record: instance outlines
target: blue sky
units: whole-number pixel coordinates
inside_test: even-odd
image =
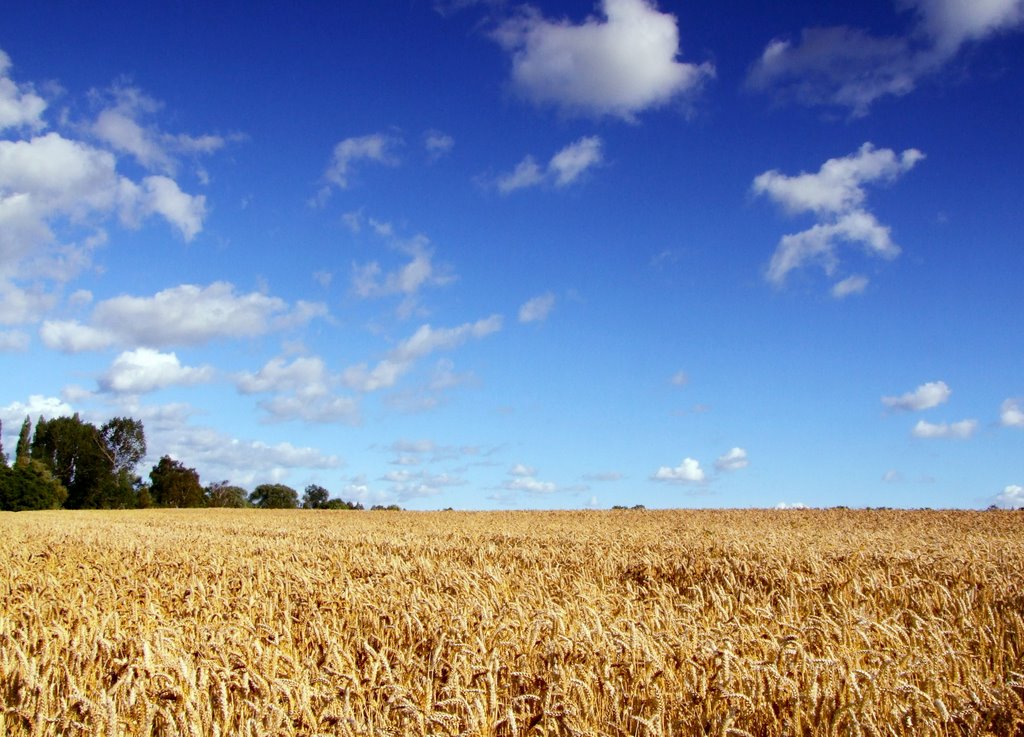
[[[0,28],[0,413],[9,454],[24,416],[140,417],[146,425],[151,464],[166,453],[198,469],[204,482],[321,484],[339,498],[414,508],[726,507],[808,505],[971,507],[1024,504],[1024,323],[1022,318],[1024,1],[874,0],[862,3],[653,2],[634,0],[526,4],[464,0],[335,4],[182,3],[12,4]]]

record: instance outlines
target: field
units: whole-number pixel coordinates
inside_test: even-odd
[[[0,514],[0,734],[11,735],[914,735],[1024,734],[1024,514],[1007,512],[775,511],[453,513],[169,510],[162,511]]]

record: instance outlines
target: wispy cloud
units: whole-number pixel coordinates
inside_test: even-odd
[[[510,172],[499,177],[496,182],[497,190],[503,194],[507,194],[517,190],[550,183],[559,188],[568,186],[578,181],[585,172],[603,162],[603,143],[599,136],[588,136],[568,145],[553,155],[545,168],[541,167],[532,156],[527,156]]]
[[[921,79],[936,72],[952,59],[967,42],[983,40],[999,32],[1018,28],[1024,18],[1024,4],[1019,0],[988,0],[984,2],[963,2],[959,0],[895,0],[895,8],[913,10],[915,18],[914,30],[906,36],[877,37],[864,30],[845,26],[804,28],[797,43],[785,38],[772,39],[750,70],[746,83],[749,88],[774,95],[777,100],[809,106],[824,106],[847,109],[852,117],[864,117],[876,101],[887,96],[900,97],[913,91]]]

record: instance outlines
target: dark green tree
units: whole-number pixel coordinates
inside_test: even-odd
[[[3,450],[3,444],[2,439],[3,435],[2,430],[2,420],[0,420],[0,469],[4,469],[8,467],[8,462],[7,457]]]
[[[153,501],[156,505],[166,507],[200,507],[204,505],[204,491],[200,483],[199,476],[196,471],[165,455],[159,461],[150,472],[151,485],[150,492]]]
[[[28,458],[31,450],[32,428],[31,418],[27,414],[21,428],[18,441],[16,448],[15,462],[23,458]]]
[[[111,459],[100,432],[93,424],[83,422],[77,414],[72,417],[62,417],[48,421],[41,417],[37,424],[31,445],[31,458],[43,463],[68,491],[65,505],[73,509],[135,506],[130,491],[130,481],[126,484],[116,477]]]
[[[329,500],[329,493],[327,489],[321,486],[312,483],[305,488],[302,501],[302,507],[305,509],[324,509]]]
[[[256,487],[249,497],[249,501],[255,506],[266,509],[293,509],[298,507],[298,494],[294,489],[282,484],[263,484]]]
[[[4,467],[0,469],[0,509],[7,511],[23,511],[59,509],[63,504],[69,493],[42,462],[26,458],[12,468]]]
[[[322,508],[332,510],[363,510],[364,508],[362,504],[357,502],[351,502],[339,499],[329,499]]]
[[[209,485],[205,490],[206,506],[211,507],[240,508],[249,507],[248,494],[242,487],[231,485],[226,481],[221,481]]]

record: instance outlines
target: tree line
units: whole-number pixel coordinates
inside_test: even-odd
[[[255,507],[273,509],[339,509],[362,510],[364,505],[331,498],[327,488],[314,484],[306,487],[301,498],[295,489],[280,483],[258,485],[252,492],[223,480],[202,486],[197,470],[165,455],[151,468],[147,481],[135,473],[146,454],[147,448],[143,423],[131,417],[116,417],[98,427],[76,415],[48,420],[41,416],[33,429],[30,416],[23,421],[12,463],[4,452],[0,424],[0,511],[19,511],[57,509],[125,509],[159,507]],[[394,505],[384,507],[378,505],[370,509],[399,509]]]

